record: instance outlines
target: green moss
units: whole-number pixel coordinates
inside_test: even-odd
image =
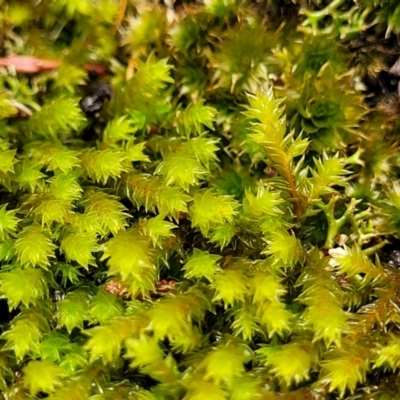
[[[182,400],[313,399],[334,398],[397,399],[399,391],[400,345],[400,276],[395,248],[400,232],[400,200],[397,78],[386,73],[393,64],[400,9],[396,1],[286,1],[208,0],[203,2],[88,0],[33,1],[5,2],[0,12],[0,27],[5,55],[32,57],[0,59],[0,363],[0,399],[101,400]],[[58,61],[47,69],[44,60]]]

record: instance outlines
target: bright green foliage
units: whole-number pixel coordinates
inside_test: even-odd
[[[120,232],[119,234],[105,243],[105,250],[102,259],[108,259],[109,274],[120,276],[122,280],[130,283],[131,294],[135,295],[139,293],[148,294],[149,290],[153,289],[154,282],[157,272],[156,267],[152,259],[152,253],[149,240],[144,236],[140,235],[134,227],[128,230]]]
[[[33,164],[33,162],[26,159],[21,163],[17,164],[16,171],[17,175],[15,179],[19,189],[29,189],[32,193],[38,185],[40,181],[40,179],[46,176],[42,173],[41,173],[38,165]]]
[[[314,359],[313,351],[309,343],[292,343],[276,347],[265,347],[258,350],[260,357],[265,358],[265,365],[271,367],[271,372],[283,380],[289,385],[294,382],[300,383],[300,382],[309,378],[309,373],[315,361]]]
[[[93,323],[98,323],[103,324],[109,320],[123,313],[123,307],[120,300],[114,295],[108,293],[100,289],[96,296],[92,298],[89,307],[88,311],[89,317]]]
[[[196,278],[200,278],[204,277],[211,283],[214,279],[214,274],[220,269],[216,263],[222,258],[218,255],[213,255],[207,252],[204,252],[198,249],[194,249],[193,255],[189,258],[183,269],[185,272],[185,278],[190,279]]]
[[[29,268],[24,270],[17,267],[9,272],[3,272],[0,276],[0,281],[1,283],[0,290],[8,300],[9,308],[12,309],[17,308],[21,303],[28,308],[30,304],[35,304],[37,299],[43,297],[47,290],[47,285],[41,270]]]
[[[65,327],[69,333],[76,327],[83,329],[83,323],[87,318],[89,298],[88,294],[82,291],[75,291],[68,294],[63,300],[59,302],[59,307],[57,315],[59,327]]]
[[[193,227],[198,227],[204,235],[207,235],[211,229],[213,230],[226,223],[232,222],[234,215],[237,214],[236,208],[239,206],[233,199],[228,196],[214,194],[212,190],[206,190],[204,191],[200,191],[196,193],[193,200],[193,204],[190,208],[190,215]]]
[[[31,142],[25,149],[30,156],[34,160],[43,167],[46,166],[47,170],[56,171],[60,170],[61,172],[66,173],[79,165],[78,152],[70,149],[64,146],[59,142],[49,142],[45,144],[38,142]]]
[[[88,177],[96,182],[102,182],[104,185],[110,177],[115,179],[116,177],[120,176],[121,172],[126,170],[125,169],[122,162],[128,157],[121,151],[115,151],[111,149],[103,150],[98,150],[88,149],[81,157],[81,164]]]
[[[32,133],[33,136],[57,137],[63,133],[78,129],[80,124],[84,121],[77,99],[64,98],[60,98],[55,101],[50,101],[43,106],[41,110],[34,114],[28,123],[28,128]],[[47,124],[41,124],[43,120],[51,121]]]
[[[27,355],[34,357],[38,356],[40,352],[40,344],[45,332],[49,330],[48,317],[52,315],[46,303],[39,303],[33,307],[28,308],[30,309],[23,308],[20,314],[14,319],[13,324],[10,329],[3,334],[3,338],[7,341],[4,347],[5,350],[12,350],[18,360],[22,360]]]
[[[185,110],[179,110],[177,116],[177,128],[179,133],[184,134],[188,137],[190,137],[191,133],[201,134],[203,130],[202,126],[206,126],[210,129],[213,129],[213,122],[216,116],[217,110],[212,107],[204,105],[204,100],[201,100],[194,104],[190,104]]]
[[[89,265],[95,265],[95,260],[92,254],[92,252],[96,250],[96,237],[92,233],[88,232],[73,232],[68,234],[62,239],[61,243],[60,248],[65,254],[67,261],[76,261],[78,264],[87,269]]]
[[[49,361],[45,360],[40,361],[30,361],[28,365],[22,369],[25,375],[24,384],[29,389],[31,394],[35,394],[39,391],[50,393],[54,391],[55,387],[61,385],[61,378],[66,375],[63,369]],[[40,379],[36,376],[39,369],[40,371]]]
[[[400,338],[400,281],[398,245],[400,221],[398,61],[399,6],[396,0],[206,0],[202,1],[108,0],[3,1],[0,13],[2,52],[0,71],[0,400],[34,399],[65,400],[200,400],[395,399],[399,398]]]
[[[340,347],[342,336],[351,331],[348,322],[349,315],[343,309],[343,301],[345,294],[341,289],[339,284],[331,277],[332,270],[329,266],[329,258],[325,258],[319,259],[316,254],[317,259],[310,263],[309,268],[299,277],[298,284],[303,285],[303,291],[299,298],[301,302],[307,305],[307,307],[304,315],[305,321],[313,326],[314,342],[322,338],[328,346],[332,343],[336,343]]]
[[[376,359],[373,367],[378,368],[383,366],[386,369],[396,370],[400,365],[400,357],[399,359],[400,353],[399,338],[395,336],[392,336],[386,345],[379,349],[377,359]]]
[[[241,270],[226,270],[219,273],[215,275],[213,285],[216,291],[215,294],[214,301],[218,300],[222,300],[225,306],[226,307],[233,304],[238,301],[244,301],[244,296],[247,294],[248,290],[247,286],[245,282],[245,277]]]
[[[327,361],[323,364],[324,369],[328,372],[324,379],[325,382],[330,384],[330,391],[338,389],[340,396],[343,396],[347,388],[352,392],[353,392],[357,384],[364,381],[366,377],[366,372],[368,368],[369,360],[365,356],[362,351],[358,351],[354,349],[343,356]]]
[[[6,210],[7,205],[3,205],[5,206],[0,207],[0,240],[4,240],[7,236],[9,234],[15,232],[18,223],[18,219],[15,215],[17,211],[10,210]]]
[[[117,197],[109,195],[102,191],[88,190],[86,193],[81,205],[85,207],[86,214],[98,219],[102,235],[106,236],[110,233],[116,235],[120,230],[125,229],[126,223],[126,219],[130,215],[125,212],[125,207],[119,202]]]
[[[142,221],[140,225],[140,229],[143,233],[151,238],[154,247],[158,246],[161,247],[166,238],[172,237],[175,235],[170,231],[177,226],[170,222],[166,221],[162,218],[162,215],[158,215],[157,217],[151,218],[147,220]]]
[[[199,161],[190,155],[180,153],[168,155],[159,166],[156,173],[164,176],[166,185],[170,185],[175,183],[186,191],[189,191],[189,186],[198,184],[199,178],[207,172],[202,167]]]
[[[281,264],[284,266],[293,266],[301,260],[303,255],[303,250],[300,242],[296,237],[296,236],[285,231],[278,231],[273,234],[271,241],[269,239],[269,245],[266,251],[267,254],[271,254],[273,257],[274,263]]]
[[[225,383],[229,388],[235,379],[236,378],[241,377],[244,373],[244,363],[251,359],[252,355],[250,349],[243,345],[232,343],[227,343],[229,344],[212,349],[199,366],[199,368],[205,368],[204,380],[211,380],[218,384]]]
[[[18,235],[14,245],[18,260],[23,265],[34,266],[39,266],[46,269],[50,264],[50,258],[54,258],[54,252],[55,246],[47,236],[43,233],[38,225],[32,225],[23,229]]]
[[[136,317],[130,318],[119,318],[117,317],[112,319],[105,325],[95,327],[85,332],[90,336],[90,338],[84,347],[90,352],[91,360],[101,357],[103,362],[107,363],[112,361],[114,357],[118,356],[120,353],[123,341],[130,337],[138,335],[141,329],[145,327],[146,321]]]

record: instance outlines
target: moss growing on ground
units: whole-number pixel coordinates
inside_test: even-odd
[[[400,335],[400,213],[399,148],[400,6],[397,1],[237,0],[174,1],[113,0],[2,1],[0,11],[1,52],[0,63],[0,296],[0,399],[103,400],[132,399],[147,400],[399,399]]]

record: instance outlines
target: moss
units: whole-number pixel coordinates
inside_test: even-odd
[[[260,1],[234,0],[176,1],[59,0],[36,2],[4,2],[0,15],[4,57],[0,61],[0,295],[9,308],[0,317],[0,399],[103,400],[122,399],[209,400],[360,398],[393,399],[398,397],[400,358],[400,281],[397,248],[400,224],[398,75],[394,66],[400,8],[395,1]]]

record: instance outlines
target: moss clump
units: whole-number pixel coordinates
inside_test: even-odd
[[[0,13],[4,57],[0,59],[0,296],[0,398],[7,400],[25,399],[78,400],[157,399],[173,400],[320,399],[397,399],[399,391],[400,343],[400,265],[397,247],[400,230],[400,197],[398,135],[398,77],[396,63],[399,6],[396,1],[253,1],[239,0],[171,1],[61,0],[5,2]]]

